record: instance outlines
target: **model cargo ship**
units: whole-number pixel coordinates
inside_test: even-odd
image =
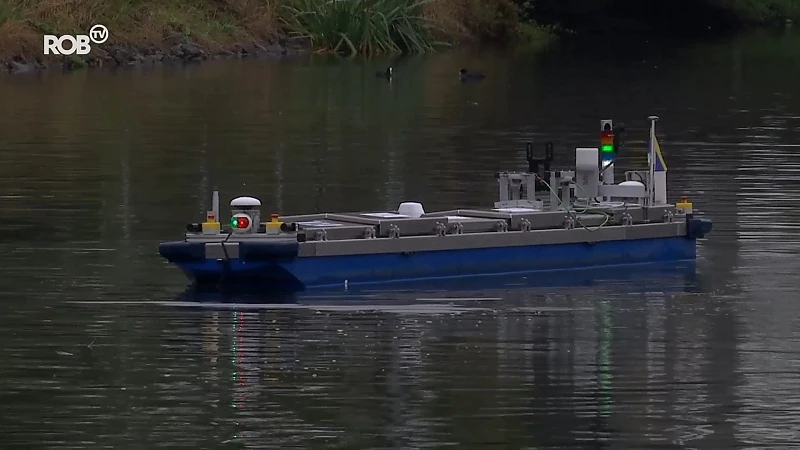
[[[551,170],[553,147],[548,142],[543,159],[534,159],[531,144],[527,149],[528,171],[498,173],[499,200],[490,208],[461,209],[427,212],[419,202],[402,202],[396,211],[321,213],[287,216],[272,213],[266,223],[261,220],[261,202],[255,197],[236,197],[230,203],[231,217],[224,228],[219,220],[219,195],[216,190],[205,222],[188,224],[183,240],[160,243],[160,255],[180,268],[198,287],[216,289],[231,285],[248,285],[270,290],[302,290],[315,287],[531,272],[563,271],[571,269],[688,260],[696,259],[696,241],[712,231],[711,220],[698,216],[685,196],[673,205],[667,202],[666,165],[654,133],[657,117],[650,116],[649,170],[625,172],[625,181],[614,184],[614,162],[619,140],[610,120],[601,121],[601,147],[575,148],[576,167],[570,170]]]

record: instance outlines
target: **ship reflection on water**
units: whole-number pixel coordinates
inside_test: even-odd
[[[459,290],[447,289],[440,283],[391,290],[374,288],[335,293],[303,293],[279,300],[248,296],[215,296],[188,291],[176,301],[163,304],[192,310],[191,321],[197,321],[196,336],[179,336],[184,345],[202,347],[202,360],[195,360],[226,436],[222,441],[237,441],[249,447],[278,446],[288,447],[313,438],[355,448],[400,447],[454,443],[465,446],[481,443],[549,446],[575,439],[600,439],[615,435],[615,440],[633,443],[648,439],[672,441],[693,433],[691,418],[673,416],[682,401],[676,367],[682,364],[677,349],[700,337],[689,329],[677,327],[675,310],[699,288],[692,263],[607,274],[572,274],[557,282],[557,278],[498,277],[493,280],[458,281]],[[675,421],[685,421],[685,431]]]
[[[401,296],[435,292],[446,294],[449,299],[457,293],[461,293],[468,297],[483,293],[500,291],[510,293],[536,289],[604,287],[612,286],[631,292],[662,290],[695,292],[699,289],[695,260],[676,263],[664,263],[635,266],[556,271],[525,274],[482,276],[409,282],[403,281],[373,285],[352,285],[335,288],[314,289],[302,292],[259,292],[251,288],[218,292],[210,292],[190,286],[169,305],[188,307],[194,306],[203,307],[249,308],[267,305],[342,304],[357,303],[367,300],[379,299],[392,301]]]

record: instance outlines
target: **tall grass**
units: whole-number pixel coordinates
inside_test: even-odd
[[[107,49],[116,44],[147,48],[172,46],[177,38],[185,39],[212,51],[237,51],[256,42],[272,42],[282,35],[302,37],[309,40],[315,49],[347,55],[391,53],[431,53],[436,47],[466,41],[504,41],[521,33],[520,20],[516,13],[515,0],[0,0],[0,59],[19,55],[29,58],[42,58],[42,34],[68,34],[83,33],[96,23],[105,24],[110,30],[110,42],[102,47]],[[533,0],[524,0],[525,8]]]
[[[433,51],[437,45],[443,44],[433,40],[431,31],[435,28],[433,22],[426,18],[423,12],[424,5],[433,0],[296,0],[284,6],[284,22],[291,35],[310,39],[314,47],[324,51],[348,55],[364,54],[369,55],[387,53],[424,53]]]

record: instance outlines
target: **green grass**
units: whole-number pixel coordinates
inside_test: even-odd
[[[444,44],[431,39],[435,25],[423,15],[423,6],[433,0],[297,0],[284,6],[284,22],[291,35],[310,39],[314,46],[321,50],[347,55],[368,55],[388,53],[425,53],[434,51],[435,47]]]
[[[0,0],[0,58],[18,55],[41,57],[41,34],[72,34],[85,31],[96,22],[109,26],[111,37],[108,46],[118,44],[145,47],[168,45],[177,35],[212,51],[230,51],[259,42],[272,42],[281,35],[307,38],[316,50],[350,56],[392,53],[428,53],[440,46],[467,41],[488,43],[521,41],[525,44],[545,44],[564,31],[537,25],[533,19],[544,0]],[[716,4],[724,11],[732,13],[742,23],[762,26],[783,25],[788,19],[800,21],[800,0],[696,0]],[[589,11],[598,0],[575,0],[577,10]]]
[[[258,43],[274,42],[281,35],[308,39],[315,50],[349,56],[397,53],[430,53],[440,47],[466,41],[495,42],[509,42],[520,37],[536,40],[550,38],[544,30],[528,24],[522,27],[515,0],[74,0],[0,0],[0,57],[22,56],[41,57],[41,34],[72,34],[84,32],[97,22],[106,25],[110,31],[109,47],[117,44],[143,48],[174,45],[176,37],[186,39],[211,51],[232,51]]]
[[[7,21],[12,19],[17,18],[17,10],[13,5],[5,3],[0,3],[0,25],[4,24]]]
[[[743,21],[748,23],[769,24],[778,24],[787,20],[800,20],[800,0],[718,0],[723,6],[728,8]]]

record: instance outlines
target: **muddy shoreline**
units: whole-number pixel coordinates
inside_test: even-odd
[[[166,40],[161,46],[143,46],[113,44],[94,45],[90,54],[55,57],[56,58],[15,56],[11,58],[0,58],[0,73],[17,74],[25,74],[49,72],[68,72],[85,69],[172,65],[188,63],[199,63],[210,60],[239,59],[277,59],[285,57],[298,56],[310,53],[311,47],[309,42],[280,38],[272,42],[252,42],[248,44],[240,44],[213,50],[180,37]]]

